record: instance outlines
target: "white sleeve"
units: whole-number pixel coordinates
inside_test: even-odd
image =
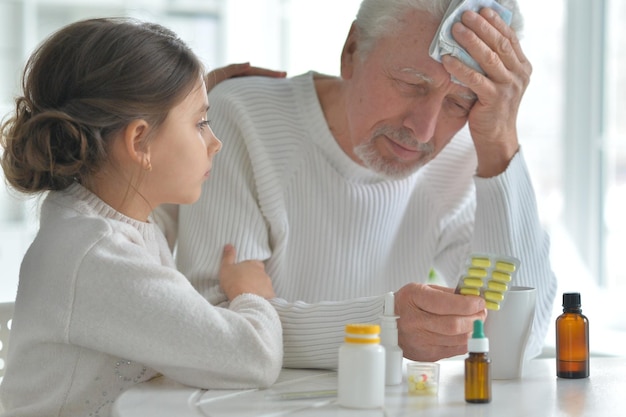
[[[281,299],[272,299],[272,304],[279,313],[283,328],[284,362],[283,367],[306,368],[320,368],[335,369],[337,365],[339,346],[343,343],[345,331],[345,325],[351,323],[379,323],[383,311],[384,295],[373,297],[354,299],[336,302],[323,302],[312,304],[301,302],[290,303]]]
[[[473,245],[477,250],[488,249],[495,250],[499,248],[518,257],[521,262],[516,285],[535,287],[537,291],[537,304],[533,329],[526,351],[527,358],[540,354],[551,319],[557,284],[556,278],[551,268],[550,260],[549,237],[542,227],[539,218],[534,190],[521,150],[520,150],[513,159],[505,173],[492,179],[476,178],[477,202],[475,228]]]
[[[142,363],[181,383],[203,388],[228,388],[267,387],[276,380],[282,365],[282,331],[278,316],[268,301],[256,295],[245,294],[233,299],[228,309],[213,306],[195,290],[184,276],[174,269],[150,261],[150,257],[143,247],[127,241],[104,238],[87,253],[76,274],[75,292],[68,329],[68,342]]]

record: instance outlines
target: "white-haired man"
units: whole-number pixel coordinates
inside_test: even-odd
[[[478,72],[452,56],[443,56],[440,62],[430,57],[428,49],[451,0],[364,0],[342,50],[340,78],[312,72],[291,78],[243,77],[222,82],[210,92],[210,117],[220,121],[213,129],[224,143],[214,181],[207,182],[200,203],[180,207],[177,221],[166,226],[172,235],[178,234],[178,266],[201,293],[214,303],[226,301],[217,282],[222,245],[234,243],[242,259],[263,259],[279,299],[272,300],[283,322],[285,367],[335,367],[345,323],[379,321],[386,292],[395,292],[395,312],[399,317],[399,343],[407,359],[430,361],[465,353],[474,320],[486,318],[485,302],[482,298],[455,294],[453,290],[470,253],[492,253],[517,257],[522,261],[515,284],[536,287],[538,296],[534,328],[527,351],[530,356],[539,353],[549,324],[557,284],[549,263],[549,241],[539,222],[534,193],[519,144],[516,123],[518,109],[532,69],[515,35],[521,21],[516,1],[501,1],[514,15],[509,27],[492,8],[464,12],[451,31],[455,39],[477,62],[485,73]],[[429,272],[435,270],[446,286],[431,285],[428,280]]]

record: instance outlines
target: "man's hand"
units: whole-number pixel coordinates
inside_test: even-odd
[[[226,245],[224,249],[222,261],[219,274],[220,286],[226,295],[229,301],[242,294],[247,293],[255,294],[268,299],[274,298],[275,294],[273,288],[270,277],[266,274],[263,262],[255,260],[251,260],[235,263],[236,255],[235,248],[231,245]]]
[[[473,329],[473,322],[477,319],[485,320],[486,316],[485,303],[483,299],[479,297],[454,294],[453,289],[432,285],[412,283],[403,287],[395,293],[395,313],[400,316],[398,323],[399,344],[407,359],[422,361],[434,361],[447,357],[463,354],[467,352],[467,342]]]
[[[523,95],[529,83],[532,67],[523,52],[515,32],[491,8],[483,8],[480,12],[466,11],[462,16],[461,22],[457,22],[452,28],[453,36],[479,64],[487,75],[482,75],[465,65],[459,60],[448,55],[443,57],[442,62],[446,70],[474,92],[478,99],[470,112],[468,120],[470,131],[475,144],[478,160],[477,176],[490,177],[498,175],[504,171],[519,148],[516,126],[519,106]]]
[[[220,82],[230,78],[245,76],[253,76],[251,75],[264,76],[278,78],[282,78],[286,76],[286,72],[282,71],[278,71],[252,66],[248,63],[241,63],[237,64],[231,64],[227,66],[214,69],[207,74],[205,80],[207,91],[209,91]]]

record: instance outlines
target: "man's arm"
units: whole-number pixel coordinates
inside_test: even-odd
[[[478,250],[502,251],[497,253],[511,254],[521,261],[516,280],[512,285],[535,287],[537,291],[537,303],[532,333],[527,348],[527,355],[534,356],[540,353],[550,323],[557,284],[556,277],[552,271],[550,262],[549,237],[542,227],[539,219],[534,192],[521,149],[513,159],[505,173],[490,179],[476,177],[477,201],[474,236],[472,245]]]
[[[533,332],[527,351],[528,355],[536,355],[539,351],[546,333],[550,318],[556,289],[556,279],[550,267],[549,254],[549,240],[539,221],[534,192],[519,145],[516,125],[519,107],[524,93],[529,83],[532,67],[521,48],[517,35],[492,9],[484,8],[478,13],[467,10],[462,16],[462,20],[453,26],[453,36],[483,68],[485,75],[478,73],[454,58],[447,56],[441,61],[448,72],[472,90],[478,98],[469,115],[468,125],[476,150],[477,159],[476,184],[477,205],[472,250],[510,254],[519,258],[522,262],[516,284],[536,287],[538,291],[537,307]]]

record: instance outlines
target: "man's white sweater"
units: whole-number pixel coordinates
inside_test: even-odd
[[[388,180],[352,161],[339,147],[328,128],[314,88],[312,72],[289,79],[245,77],[220,83],[210,94],[210,116],[215,133],[225,144],[216,158],[215,169],[198,203],[180,208],[179,223],[161,216],[171,240],[178,234],[177,264],[195,287],[214,304],[225,300],[216,280],[222,245],[233,242],[241,259],[264,259],[280,300],[273,301],[283,324],[285,367],[335,367],[346,322],[377,322],[382,313],[383,295],[412,282],[426,282],[432,267],[449,286],[455,286],[469,254],[476,252],[514,256],[522,260],[515,284],[536,287],[538,295],[534,329],[528,347],[529,356],[539,353],[548,327],[557,283],[549,265],[549,241],[539,222],[534,193],[522,154],[518,152],[503,175],[487,179],[475,177],[476,153],[466,129],[460,132],[434,160],[405,180]]]

